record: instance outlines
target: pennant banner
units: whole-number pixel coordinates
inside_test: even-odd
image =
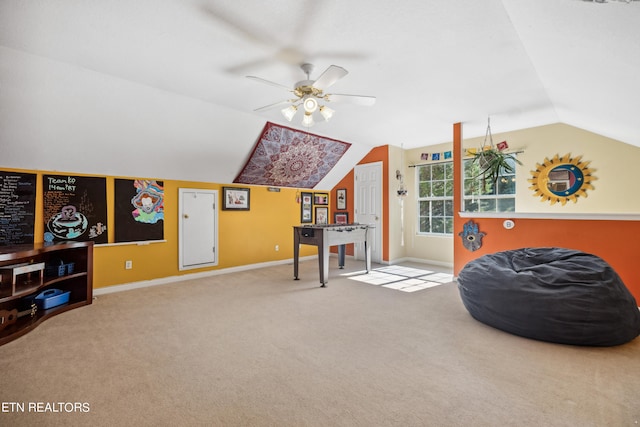
[[[452,159],[452,151],[444,151],[446,152],[430,153],[421,153],[421,160],[426,161],[433,161],[448,160]],[[481,149],[473,148],[469,148],[464,150],[465,156],[470,157],[474,156]],[[499,151],[503,151],[509,148],[507,141],[503,141],[495,145]],[[489,146],[481,148],[485,150],[491,148]]]
[[[509,146],[506,140],[496,144],[496,146],[497,150],[502,151],[506,150]],[[472,148],[467,148],[469,149],[465,149],[465,156],[466,156],[470,157],[475,155],[479,150],[480,149]],[[481,149],[486,150],[490,149],[490,147],[486,146]]]
[[[421,153],[421,160],[431,161],[435,161],[446,160],[452,159],[452,151],[445,151],[447,152],[431,153]]]

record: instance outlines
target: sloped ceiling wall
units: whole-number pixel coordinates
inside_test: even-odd
[[[0,47],[0,64],[11,66],[2,68],[2,102],[0,112],[1,167],[9,167],[83,173],[225,183],[231,183],[247,159],[259,137],[265,122],[259,117],[213,104],[53,61]],[[349,169],[369,151],[369,145],[348,149],[334,169],[318,184],[318,188],[332,188],[331,182],[342,179],[341,169]]]
[[[292,126],[277,110],[257,113],[253,109],[290,97],[286,91],[244,78],[251,74],[289,86],[304,77],[298,62],[314,62],[319,73],[332,63],[345,67],[351,73],[332,87],[337,92],[378,96],[375,107],[338,104],[332,121],[316,125],[310,132],[353,144],[349,150],[318,188],[331,188],[374,146],[388,144],[410,148],[451,141],[452,123],[463,122],[465,138],[483,135],[489,115],[494,133],[558,122],[563,122],[631,144],[640,145],[639,96],[640,45],[635,24],[640,21],[640,2],[595,3],[578,0],[471,0],[437,1],[409,0],[400,4],[378,1],[327,2],[291,0],[278,2],[215,0],[135,0],[66,0],[49,3],[37,0],[5,0],[0,3],[0,140],[2,144],[1,166],[228,183],[238,174],[266,121]]]

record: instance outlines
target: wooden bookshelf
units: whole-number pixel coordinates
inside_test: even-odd
[[[39,244],[0,247],[0,346],[23,335],[48,318],[75,308],[91,304],[93,295],[93,242],[57,242]],[[60,291],[69,300],[62,304],[46,308],[35,297],[46,291],[48,295],[54,294],[53,290]]]

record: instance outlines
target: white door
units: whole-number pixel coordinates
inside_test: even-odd
[[[179,193],[179,269],[183,270],[217,265],[217,212],[218,190],[208,190],[186,189],[180,188]]]
[[[362,224],[369,224],[375,227],[370,229],[367,237],[368,243],[371,247],[371,261],[379,263],[382,261],[382,162],[361,165],[357,165],[354,170],[354,178],[355,198],[354,202],[355,210],[355,222]],[[364,259],[364,243],[359,243],[355,245],[355,259]]]

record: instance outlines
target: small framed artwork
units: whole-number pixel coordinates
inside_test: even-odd
[[[329,203],[329,197],[328,193],[314,193],[314,205],[328,205]]]
[[[313,218],[312,217],[312,210],[313,194],[308,192],[301,192],[301,223],[312,223]]]
[[[334,215],[334,223],[337,224],[347,224],[349,223],[348,216],[348,212],[335,212]]]
[[[315,207],[315,223],[319,225],[324,225],[328,224],[328,218],[329,216],[328,207]]]
[[[346,210],[346,204],[347,190],[345,189],[337,189],[336,192],[336,196],[337,204],[336,209],[341,210]]]
[[[223,187],[223,191],[222,198],[223,196],[222,210],[243,210],[247,211],[250,210],[250,188],[227,187]]]

